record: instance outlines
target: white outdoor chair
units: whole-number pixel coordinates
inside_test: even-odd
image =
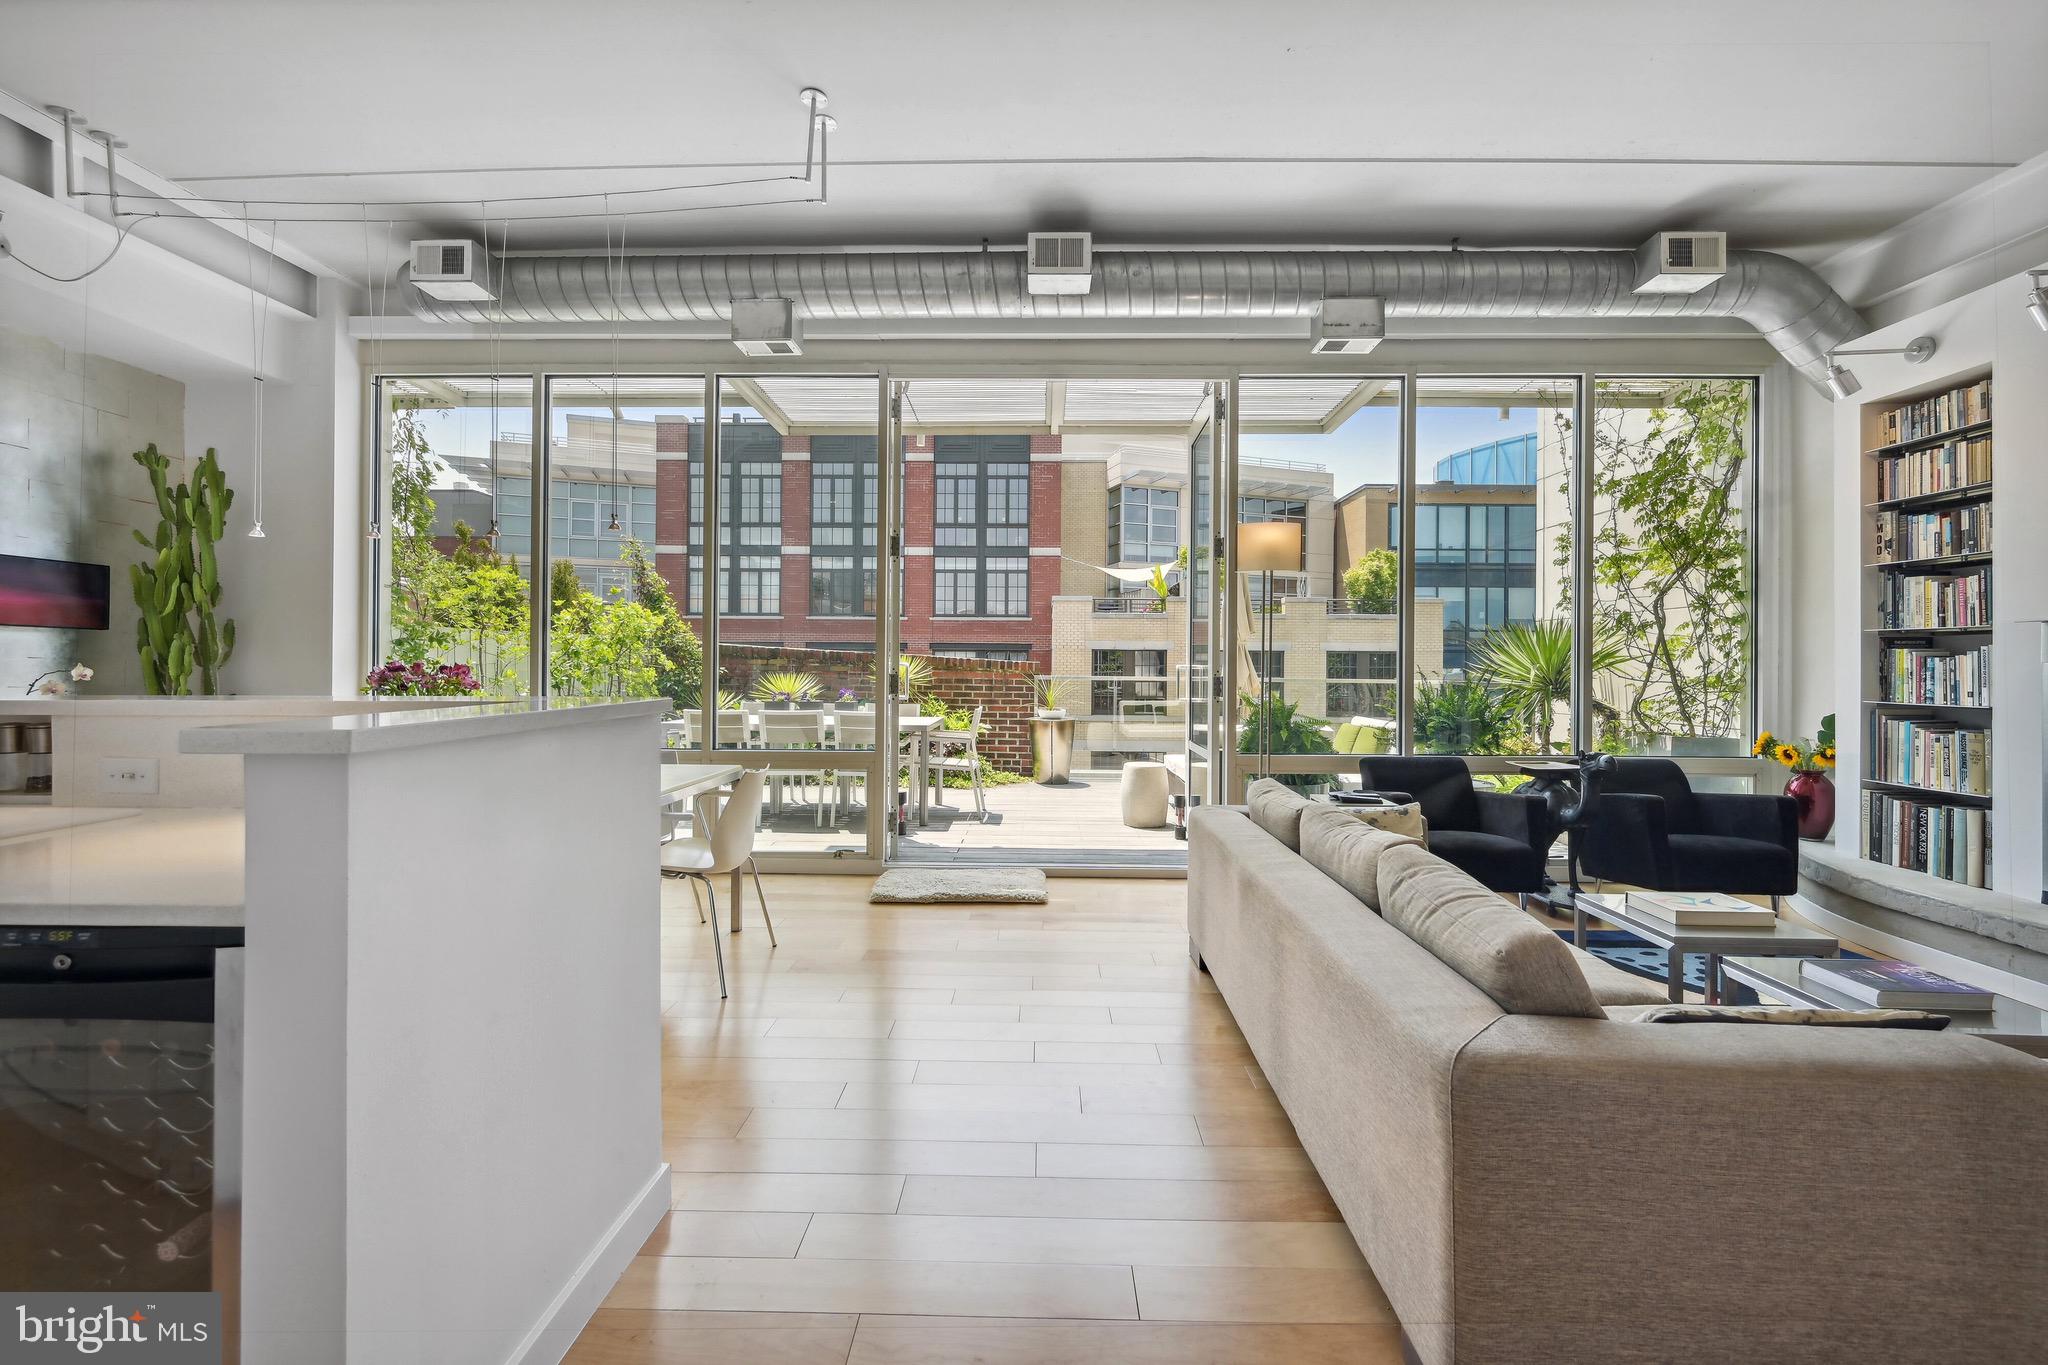
[[[819,750],[824,746],[823,713],[816,711],[787,711],[767,710],[760,714],[760,747],[771,749]],[[793,781],[807,786],[814,781],[818,786],[817,823],[821,829],[826,822],[827,802],[837,805],[824,766],[817,767],[775,768],[771,774],[777,789],[776,808],[781,807],[781,794],[786,784]]]
[[[984,708],[977,705],[968,729],[961,731],[942,729],[934,731],[930,736],[932,773],[942,792],[944,776],[950,771],[970,776],[978,817],[986,822],[987,810],[978,754],[978,736]]]
[[[877,717],[872,707],[861,710],[842,709],[836,715],[835,733],[832,746],[835,750],[870,751],[875,748],[877,735]],[[839,769],[837,786],[841,799],[851,804],[851,787],[857,774]]]
[[[703,793],[695,799],[696,833],[672,838],[662,844],[660,855],[662,876],[689,880],[694,901],[698,883],[702,884],[710,902],[710,924],[723,999],[728,997],[713,878],[746,868],[752,875],[772,947],[779,947],[752,850],[762,799],[765,773],[756,769],[744,773],[729,791]],[[741,907],[731,907],[736,918]]]

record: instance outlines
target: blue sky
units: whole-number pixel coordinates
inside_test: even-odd
[[[1275,435],[1246,434],[1240,438],[1240,454],[1246,460],[1273,459],[1321,463],[1332,470],[1338,496],[1366,483],[1397,483],[1400,436],[1398,408],[1368,406],[1329,434]],[[1498,408],[1487,406],[1421,406],[1417,413],[1417,442],[1424,474],[1440,457],[1505,438],[1537,431],[1537,408],[1510,408],[1504,421]]]

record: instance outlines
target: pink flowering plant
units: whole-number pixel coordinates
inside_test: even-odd
[[[374,696],[390,697],[407,696],[430,697],[471,695],[482,692],[482,685],[468,666],[463,664],[443,664],[431,667],[422,662],[390,660],[367,675],[363,691]]]

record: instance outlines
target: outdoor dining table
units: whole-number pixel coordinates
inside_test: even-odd
[[[922,715],[899,715],[897,725],[899,736],[912,741],[911,781],[917,821],[920,826],[928,826],[929,820],[932,749],[932,736],[944,726],[943,717]],[[748,748],[759,745],[757,721],[760,713],[747,713],[744,725]],[[824,731],[836,733],[837,712],[823,712]],[[694,770],[693,766],[678,770]]]

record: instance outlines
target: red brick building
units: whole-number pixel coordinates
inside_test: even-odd
[[[905,537],[903,644],[910,651],[1009,659],[1051,668],[1052,599],[1061,588],[1062,461],[1059,435],[907,436],[902,494]],[[721,429],[723,594],[721,640],[802,648],[872,649],[879,512],[876,443],[872,437],[783,435],[763,422],[726,422]],[[663,416],[655,429],[656,563],[694,627],[701,631],[703,612],[703,434],[700,423]]]

